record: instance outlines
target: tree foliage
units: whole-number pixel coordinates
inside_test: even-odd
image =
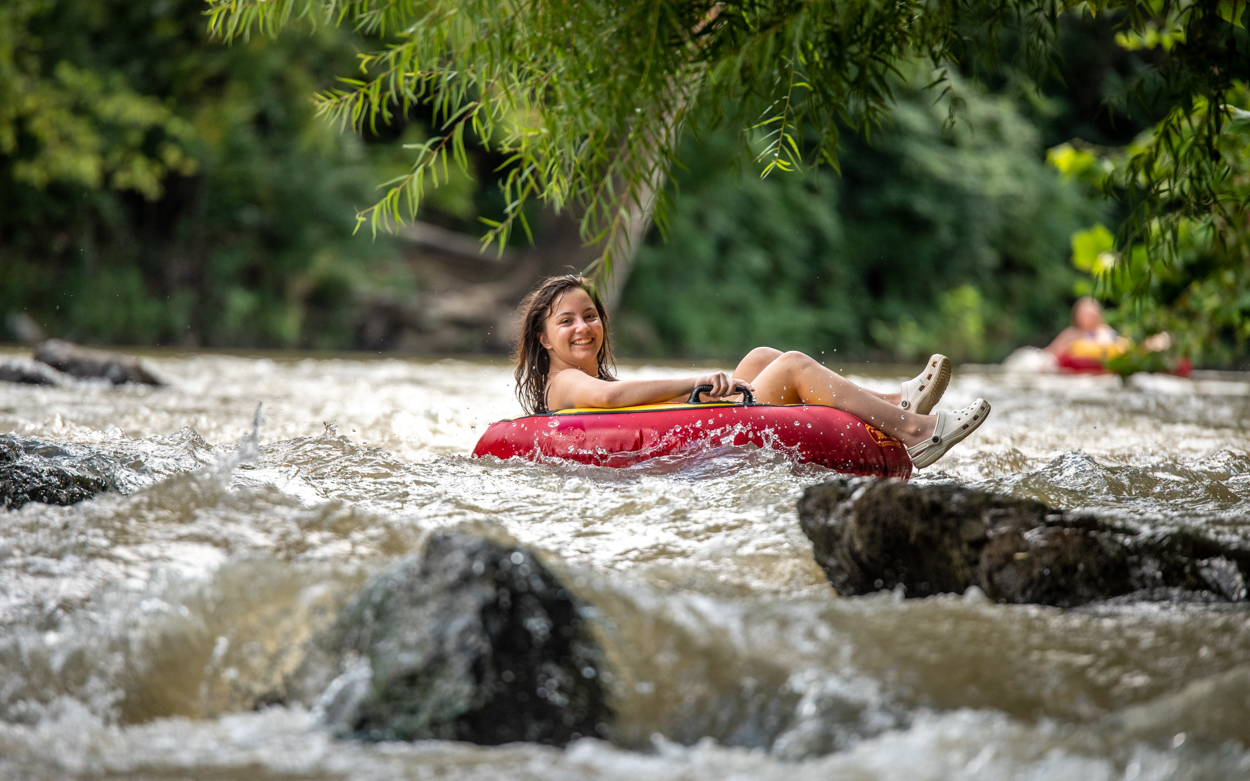
[[[891,85],[898,101],[888,122],[868,142],[855,133],[843,133],[840,177],[825,168],[803,177],[758,175],[763,166],[749,161],[739,178],[724,162],[736,138],[725,128],[682,147],[686,169],[675,173],[675,207],[667,241],[648,241],[636,258],[616,327],[622,349],[671,355],[732,358],[759,344],[806,351],[838,366],[867,355],[912,360],[941,350],[957,360],[998,360],[1023,342],[1045,343],[1065,324],[1076,272],[1066,261],[1070,233],[1101,218],[1100,198],[1086,195],[1044,164],[1037,131],[1007,98],[989,95],[955,78],[954,83],[964,102],[959,125],[947,126],[948,98],[935,102],[923,88],[929,72],[917,69],[908,80]]]
[[[44,49],[56,43],[34,33],[39,21],[53,12],[53,0],[13,0],[0,7],[0,154],[14,156],[24,133],[31,148],[14,163],[13,178],[41,189],[54,182],[97,188],[102,186],[138,192],[149,199],[160,197],[167,174],[192,174],[197,166],[184,147],[191,133],[188,123],[155,96],[138,93],[121,72],[101,72],[63,58],[52,64],[44,62]]]
[[[1154,128],[1126,150],[1070,145],[1098,164],[1090,188],[1119,198],[1122,210],[1102,217],[1118,239],[1103,255],[1118,272],[1102,276],[1103,293],[1133,299],[1144,322],[1176,323],[1192,315],[1217,337],[1196,343],[1238,345],[1246,307],[1226,290],[1247,288],[1244,165],[1233,106],[1245,109],[1246,2],[1176,0],[806,0],[609,2],[605,0],[208,0],[184,0],[149,5],[107,0],[11,0],[0,5],[0,307],[35,311],[61,335],[97,340],[246,344],[351,343],[344,307],[384,245],[348,242],[354,224],[382,228],[438,205],[448,226],[484,216],[492,239],[505,242],[539,200],[581,214],[587,240],[611,237],[665,178],[685,181],[684,209],[704,214],[717,197],[740,216],[724,235],[766,236],[779,248],[786,215],[807,214],[811,241],[794,252],[836,251],[875,304],[851,311],[890,310],[853,337],[872,349],[888,337],[905,350],[923,350],[922,336],[959,326],[973,345],[980,312],[983,350],[993,356],[1006,336],[991,311],[1016,294],[982,280],[994,267],[1025,281],[1041,266],[1004,247],[1052,247],[1051,228],[1070,218],[975,190],[972,172],[992,183],[1034,176],[1011,168],[1026,145],[981,127],[980,100],[955,72],[983,77],[1045,113],[1048,98],[1035,88],[1074,70],[1051,56],[1074,18],[1109,20],[1133,66],[1118,69],[1117,107],[1136,113],[1096,143],[1123,144],[1125,128]],[[944,251],[958,285],[930,281],[930,306],[893,308],[889,284],[863,260],[889,231],[943,239],[911,242],[899,268],[924,277]],[[746,195],[737,206],[716,174],[733,157],[748,164]],[[378,130],[403,151],[331,132],[313,111],[348,128]],[[822,162],[841,169],[846,178],[775,176]],[[710,160],[686,144],[692,130],[716,138]],[[917,98],[912,72],[931,73],[929,98]],[[792,276],[800,302],[811,295],[809,270]],[[486,197],[475,189],[495,176],[503,187]],[[388,181],[374,207],[368,179]],[[828,194],[835,204],[810,203],[803,194]],[[907,167],[945,159],[941,170]],[[206,26],[232,45],[207,41]]]
[[[441,133],[416,149],[412,172],[392,182],[379,204],[359,215],[375,229],[416,214],[427,185],[441,181],[451,157],[463,162],[466,130],[505,153],[512,164],[503,183],[510,209],[487,237],[502,240],[522,216],[525,200],[538,197],[560,209],[574,204],[585,210],[584,235],[589,242],[618,234],[630,203],[639,206],[676,164],[681,130],[696,106],[712,107],[699,115],[742,130],[742,149],[751,141],[764,173],[804,168],[816,160],[836,165],[840,128],[868,133],[881,122],[893,102],[889,79],[905,61],[926,60],[938,70],[933,87],[951,89],[942,67],[998,56],[1004,35],[1013,38],[1017,57],[1040,75],[1050,63],[1062,12],[1118,14],[1126,41],[1165,42],[1168,49],[1150,77],[1132,87],[1140,99],[1149,91],[1164,91],[1178,110],[1167,117],[1147,152],[1134,164],[1133,214],[1123,233],[1125,240],[1173,225],[1159,214],[1174,209],[1177,181],[1154,164],[1164,155],[1177,155],[1193,173],[1187,203],[1202,204],[1217,196],[1219,173],[1201,161],[1213,151],[1223,123],[1214,112],[1203,116],[1187,146],[1178,143],[1196,100],[1219,106],[1249,61],[1240,22],[1248,7],[1244,0],[773,0],[658,0],[636,3],[597,0],[208,0],[212,30],[225,39],[275,33],[296,18],[344,25],[381,37],[382,47],[361,57],[359,74],[317,97],[320,112],[348,126],[367,127],[418,101],[435,106]],[[959,100],[949,102],[955,122]]]
[[[1250,113],[1236,105],[1250,105],[1250,89],[1241,84],[1227,94],[1229,105],[1214,107],[1198,102],[1178,126],[1174,113],[1121,150],[1067,144],[1051,149],[1050,161],[1067,176],[1096,190],[1138,194],[1148,177],[1170,182],[1172,189],[1160,209],[1144,209],[1152,223],[1118,247],[1114,236],[1100,224],[1073,237],[1073,263],[1094,279],[1089,291],[1128,304],[1120,319],[1139,335],[1167,330],[1180,341],[1180,352],[1210,362],[1228,363],[1250,343]],[[1206,149],[1202,129],[1214,113],[1222,118],[1213,149]],[[1203,146],[1202,163],[1193,166],[1194,146]],[[1160,149],[1159,137],[1179,131],[1179,135]]]
[[[523,216],[523,202],[536,196],[559,209],[575,205],[583,209],[586,240],[612,239],[622,228],[628,205],[640,203],[675,166],[679,131],[697,104],[726,108],[714,121],[730,121],[764,140],[756,152],[766,171],[803,168],[815,158],[834,163],[840,127],[865,130],[879,123],[891,105],[889,79],[902,60],[924,56],[939,65],[974,51],[962,31],[973,26],[992,35],[1007,23],[1027,29],[1030,44],[1046,40],[1059,4],[1037,0],[1015,2],[820,0],[804,2],[714,2],[710,0],[659,0],[641,3],[454,0],[209,0],[212,30],[227,39],[274,33],[296,18],[348,24],[383,39],[385,46],[360,58],[360,75],[317,97],[321,113],[344,124],[367,127],[418,101],[435,106],[442,134],[417,148],[413,171],[391,185],[383,200],[360,216],[375,228],[415,215],[427,186],[441,180],[451,157],[463,164],[465,130],[508,154],[510,175],[502,182],[510,203],[507,216],[488,236],[502,240]]]
[[[334,131],[316,118],[308,96],[332,83],[332,73],[351,67],[356,43],[349,31],[329,30],[227,48],[208,38],[200,0],[139,4],[111,0],[14,0],[0,4],[0,311],[24,311],[53,334],[91,342],[342,347],[352,345],[351,290],[368,284],[382,247],[352,236],[354,207],[373,198],[371,160],[360,140]]]

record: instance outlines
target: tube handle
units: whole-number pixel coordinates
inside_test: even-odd
[[[687,402],[688,404],[713,403],[713,401],[705,402],[700,401],[699,397],[701,393],[710,392],[713,387],[707,383],[696,387],[692,392]],[[739,385],[736,390],[743,395],[742,406],[754,406],[756,403],[750,390],[743,386]]]

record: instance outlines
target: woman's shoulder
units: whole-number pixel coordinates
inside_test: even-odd
[[[548,375],[545,392],[547,411],[554,411],[571,407],[576,405],[571,404],[568,394],[577,392],[569,384],[587,379],[592,380],[596,379],[575,367],[571,367],[556,371]]]
[[[548,385],[553,385],[558,378],[564,377],[566,382],[570,379],[580,379],[581,377],[594,378],[582,370],[575,367],[571,367],[559,370],[548,375]]]

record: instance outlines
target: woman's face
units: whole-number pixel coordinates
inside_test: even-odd
[[[1095,331],[1104,323],[1101,308],[1097,303],[1085,301],[1081,303],[1077,308],[1074,314],[1075,325],[1080,329],[1084,331]]]
[[[556,299],[544,323],[544,331],[539,336],[540,343],[556,358],[569,365],[587,369],[597,364],[597,357],[604,338],[603,325],[593,301],[588,293],[579,287],[566,292]]]

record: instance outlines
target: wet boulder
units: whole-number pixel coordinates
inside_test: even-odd
[[[133,356],[88,348],[63,340],[51,339],[41,343],[35,347],[33,356],[35,360],[74,377],[106,379],[114,385],[129,383],[159,386],[164,384],[149,371]]]
[[[70,505],[90,498],[114,487],[106,475],[97,469],[90,456],[85,458],[57,445],[11,435],[0,435],[0,506],[6,509],[17,509],[30,502],[60,505]]]
[[[1246,582],[1250,580],[1250,549],[1204,535],[1193,529],[1163,522],[1132,526],[1088,513],[1073,513],[1052,509],[1038,502],[951,485],[916,486],[900,481],[841,478],[807,489],[799,503],[800,523],[813,544],[815,559],[839,594],[853,595],[901,587],[908,598],[963,591],[974,585],[996,602],[1073,606],[1126,595],[1194,594],[1216,600],[1241,601],[1247,598]]]
[[[409,559],[374,579],[340,616],[335,627],[320,643],[323,651],[310,655],[293,688],[307,690],[329,658],[340,675],[326,686],[316,705],[332,728],[359,738],[378,740],[452,739],[488,745],[525,741],[561,746],[582,736],[605,736],[612,716],[606,697],[603,655],[584,616],[585,608],[531,552],[462,533],[434,534],[421,557]]]
[[[57,386],[68,380],[73,381],[69,377],[45,364],[27,359],[13,359],[0,363],[0,382],[6,382],[24,384]]]

